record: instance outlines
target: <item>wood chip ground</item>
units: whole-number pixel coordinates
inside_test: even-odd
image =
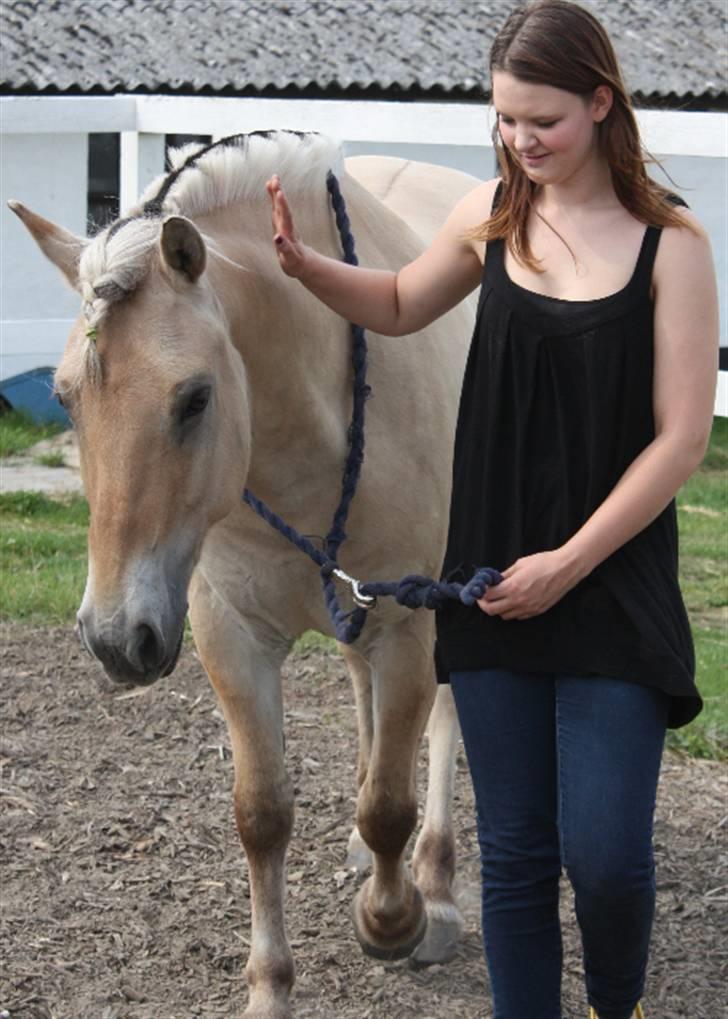
[[[246,868],[233,823],[231,762],[225,724],[193,650],[186,648],[175,674],[146,691],[126,695],[111,689],[68,630],[13,626],[3,630],[2,777],[0,781],[2,880],[0,1011],[12,1019],[228,1019],[241,1016],[245,1000],[244,967],[249,945],[250,902]],[[415,972],[405,963],[382,965],[361,955],[348,916],[357,877],[344,868],[346,843],[354,818],[355,742],[353,697],[340,657],[319,652],[292,658],[286,668],[287,761],[297,792],[297,820],[289,857],[287,911],[290,938],[297,961],[296,1019],[491,1019],[478,924],[478,869],[471,789],[461,757],[455,803],[460,867],[459,894],[468,925],[455,962]],[[668,756],[664,764],[657,814],[658,905],[646,1004],[646,1019],[716,1019],[725,1014],[728,886],[726,799],[728,771],[725,765]],[[565,940],[564,1018],[587,1019],[577,935],[566,884],[562,903]]]

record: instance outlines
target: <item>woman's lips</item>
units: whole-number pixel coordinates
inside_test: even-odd
[[[537,155],[523,154],[519,157],[526,166],[540,166],[549,154],[547,153]]]

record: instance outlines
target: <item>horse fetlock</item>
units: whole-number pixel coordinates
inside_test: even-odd
[[[427,831],[423,830],[416,843],[412,864],[415,880],[426,900],[435,902],[439,900],[452,901],[451,889],[456,867],[456,847],[452,831]]]
[[[372,855],[371,851],[364,841],[357,827],[355,827],[351,833],[348,843],[347,854],[345,865],[346,869],[352,869],[362,872],[370,869],[372,865]]]
[[[242,1016],[242,1019],[295,1019],[289,1002],[272,1002],[264,1000],[255,1000],[251,996],[251,1001]]]
[[[244,1019],[293,1019],[290,1003],[290,994],[295,978],[295,971],[293,959],[289,949],[274,957],[252,954],[246,967],[246,974],[249,990],[249,1004],[244,1014]]]
[[[397,800],[390,794],[375,795],[364,785],[360,794],[357,812],[357,827],[364,841],[373,853],[388,857],[398,856],[404,849],[415,827],[417,819],[417,807],[415,797]]]
[[[410,955],[425,935],[427,920],[422,896],[412,881],[406,881],[401,898],[379,892],[374,876],[370,877],[360,889],[353,902],[352,913],[356,936],[364,952],[377,959],[390,960],[405,958]]]

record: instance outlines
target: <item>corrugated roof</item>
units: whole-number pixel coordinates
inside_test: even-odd
[[[328,96],[366,92],[474,99],[487,91],[486,64],[490,43],[516,0],[232,0],[3,0],[0,16],[2,63],[0,87],[7,93],[151,92],[265,94],[278,91]],[[700,96],[707,100],[725,99],[728,89],[728,22],[724,0],[585,0],[612,34],[630,90],[643,98],[672,97],[673,102]]]

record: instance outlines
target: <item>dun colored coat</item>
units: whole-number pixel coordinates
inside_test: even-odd
[[[234,758],[236,822],[249,864],[252,916],[247,1019],[290,1019],[294,966],[284,923],[285,856],[293,825],[293,789],[285,768],[280,667],[296,638],[309,629],[330,633],[317,567],[242,504],[246,484],[304,535],[326,535],[339,497],[351,407],[350,327],[279,270],[273,250],[266,178],[279,172],[307,243],[337,258],[341,251],[324,181],[329,168],[339,175],[361,264],[396,269],[417,256],[474,180],[453,170],[366,156],[343,163],[337,145],[319,136],[285,132],[239,137],[216,147],[167,183],[162,207],[82,240],[12,202],[41,248],[82,295],[83,306],[56,374],[56,387],[78,430],[83,478],[91,510],[88,581],[77,619],[81,637],[112,679],[122,684],[147,684],[174,669],[188,606],[196,646],[227,720]],[[463,922],[450,893],[455,859],[450,807],[457,725],[448,689],[434,693],[432,613],[380,602],[354,647],[342,649],[353,680],[359,723],[359,794],[349,863],[373,868],[352,906],[356,934],[365,951],[385,960],[413,953],[421,963],[451,958]],[[454,423],[473,311],[468,301],[417,335],[395,339],[371,335],[366,455],[340,558],[343,569],[363,581],[439,572],[446,536]],[[432,704],[428,802],[409,877],[403,852],[416,823],[415,774],[417,751]],[[158,180],[144,197],[149,201],[163,185]]]

